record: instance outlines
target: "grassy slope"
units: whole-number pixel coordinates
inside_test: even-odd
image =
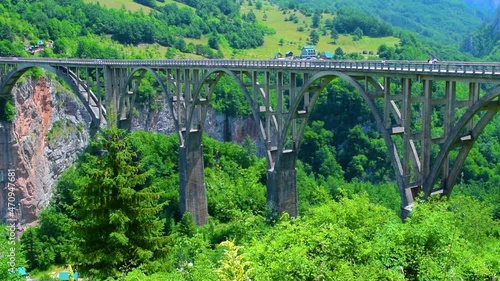
[[[84,0],[84,2],[91,3],[95,3],[99,2],[102,6],[105,6],[109,8],[119,9],[123,7],[127,10],[132,11],[134,11],[143,10],[146,14],[150,12],[151,8],[142,5],[137,3],[133,2],[133,0]],[[156,2],[158,6],[161,6],[173,3],[175,3],[180,7],[186,7],[191,8],[183,3],[179,3],[172,0],[165,0],[165,2],[164,3],[158,2]]]
[[[271,36],[267,36],[263,47],[255,50],[248,50],[247,53],[250,57],[269,58],[275,53],[279,51],[283,53],[290,50],[296,54],[300,53],[300,49],[307,44],[307,39],[311,31],[309,27],[312,23],[312,17],[306,17],[298,12],[289,11],[284,16],[282,12],[278,10],[277,6],[271,5],[265,1],[262,10],[256,10],[255,7],[243,6],[240,13],[246,13],[252,9],[259,21],[276,30],[276,34]],[[370,38],[365,36],[361,41],[353,42],[351,36],[341,35],[335,44],[331,44],[331,40],[329,34],[320,37],[319,43],[315,46],[318,51],[327,51],[332,52],[339,47],[343,49],[347,53],[367,51],[371,50],[375,52],[382,43],[391,46],[398,43],[399,39],[394,37],[376,38]],[[288,21],[285,22],[285,18],[289,17],[293,12],[300,19],[298,24]],[[323,14],[321,25],[325,21],[323,20],[334,17],[330,14]],[[305,27],[303,32],[296,31],[299,26]],[[280,38],[286,42],[283,46],[279,46]],[[267,16],[267,20],[263,21],[264,12]]]
[[[225,43],[221,43],[223,55],[227,58],[266,59],[270,58],[278,51],[282,52],[291,51],[295,54],[299,54],[302,46],[307,45],[307,39],[311,31],[309,27],[312,23],[311,17],[306,17],[298,12],[288,11],[285,15],[275,6],[266,1],[263,1],[263,7],[260,11],[253,6],[248,6],[247,0],[241,8],[241,14],[245,14],[252,10],[255,14],[258,21],[274,29],[277,32],[273,35],[266,36],[264,45],[256,49],[244,50],[234,52]],[[331,44],[331,40],[328,34],[324,36],[320,36],[320,40],[316,47],[317,51],[325,51],[334,52],[339,46],[345,52],[349,53],[366,51],[376,51],[380,45],[385,44],[389,46],[393,46],[399,42],[398,38],[392,37],[376,38],[364,37],[359,41],[353,42],[350,35],[341,35],[335,44]],[[87,2],[99,2],[104,6],[111,8],[119,8],[123,7],[128,10],[135,11],[142,9],[147,14],[151,9],[138,4],[130,0],[84,0]],[[195,44],[207,44],[207,38],[197,39],[186,39],[187,43],[191,42]],[[291,13],[295,13],[299,20],[298,24],[285,20]],[[182,58],[198,58],[193,54],[178,54]],[[187,7],[186,5],[170,0],[166,0],[164,4],[175,3],[181,7]],[[322,24],[325,19],[334,17],[330,14],[324,14],[322,18]],[[164,47],[159,47],[159,52],[164,55],[166,48]],[[305,27],[303,32],[296,31],[299,26]],[[282,46],[279,45],[280,38],[286,43]],[[263,21],[264,13],[267,15],[267,19]],[[141,45],[140,48],[145,47]]]

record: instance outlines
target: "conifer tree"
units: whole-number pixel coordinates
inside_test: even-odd
[[[165,242],[162,232],[164,222],[158,219],[156,215],[161,209],[163,205],[158,202],[161,194],[152,186],[143,186],[152,174],[152,170],[144,171],[142,163],[138,159],[125,138],[125,131],[116,128],[104,129],[99,137],[91,143],[90,152],[86,153],[83,160],[77,168],[79,175],[77,189],[73,193],[74,204],[73,215],[77,222],[76,233],[79,243],[79,247],[73,258],[73,263],[78,266],[78,270],[103,279],[116,276],[126,269],[130,270],[134,267],[141,265],[152,265],[153,261],[164,254],[163,246]]]

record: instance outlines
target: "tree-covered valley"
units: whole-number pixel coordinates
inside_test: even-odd
[[[60,176],[49,204],[40,215],[38,225],[27,228],[16,245],[17,263],[27,268],[37,281],[53,280],[49,272],[61,269],[78,271],[85,280],[447,280],[496,280],[500,273],[500,121],[497,116],[486,128],[469,153],[451,198],[432,197],[416,204],[409,218],[403,223],[400,217],[401,200],[385,144],[363,99],[349,83],[336,79],[327,86],[314,107],[301,143],[297,168],[299,216],[295,218],[288,215],[272,216],[266,208],[266,160],[258,155],[258,141],[247,138],[240,145],[202,137],[209,220],[208,225],[196,226],[190,213],[181,214],[179,210],[179,137],[140,131],[127,132],[112,126],[99,132],[71,168]],[[498,61],[498,16],[479,9],[483,23],[469,17],[468,11],[463,10],[463,24],[477,29],[455,29],[451,39],[428,27],[422,32],[399,26],[379,15],[354,5],[342,8],[341,1],[330,10],[301,1],[281,1],[277,7],[266,1],[194,0],[178,1],[135,1],[145,9],[132,12],[125,4],[119,9],[109,8],[103,3],[56,0],[0,0],[0,57],[25,56],[118,59],[181,58],[241,58],[249,50],[263,49],[267,60],[277,49],[327,41],[338,59],[426,60],[433,55],[443,60]],[[215,110],[229,118],[244,118],[250,114],[249,105],[235,83],[224,76],[216,87],[211,104]],[[269,38],[280,38],[280,28],[265,23],[278,14],[305,38],[287,46],[287,39],[268,47]],[[145,76],[138,89],[136,103],[153,111],[160,109],[156,103],[157,85],[152,77]],[[9,236],[0,241],[0,280],[25,280],[8,270]],[[374,48],[379,55],[365,56],[360,51],[344,52],[343,39],[354,44],[365,39],[379,40]],[[11,122],[17,114],[9,101],[0,101],[2,120]],[[30,51],[25,47],[36,45],[38,40],[53,41],[53,46]],[[400,19],[406,16],[395,9],[380,7]],[[458,86],[457,96],[468,96],[468,89]],[[422,84],[414,83],[412,92],[422,92]],[[444,83],[436,83],[434,91],[444,92]],[[432,117],[433,125],[441,122],[437,115]],[[396,37],[398,44],[384,44]],[[456,26],[455,18],[444,25]]]
[[[21,247],[26,259],[26,265],[34,273],[46,270],[55,264],[69,265],[91,280],[249,280],[401,280],[493,280],[500,268],[498,259],[500,232],[498,220],[498,188],[487,183],[460,184],[451,200],[436,198],[418,204],[407,221],[402,224],[399,214],[399,195],[391,181],[376,184],[360,180],[344,180],[341,175],[332,174],[320,179],[306,172],[306,162],[298,166],[299,206],[300,217],[292,218],[285,214],[277,218],[266,217],[265,190],[265,162],[251,153],[254,147],[218,142],[208,138],[203,139],[208,206],[210,217],[210,224],[200,227],[195,225],[189,212],[182,216],[179,212],[177,156],[178,137],[144,132],[127,133],[116,128],[104,130],[91,144],[75,166],[65,172],[59,181],[50,205],[42,213],[39,226],[27,229],[21,238]],[[40,275],[40,280],[50,280],[47,275]],[[472,194],[481,191],[479,198]]]

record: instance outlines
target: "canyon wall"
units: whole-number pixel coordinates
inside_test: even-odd
[[[0,172],[4,176],[0,176],[0,215],[6,223],[16,223],[18,231],[22,231],[26,226],[35,223],[42,208],[48,204],[56,181],[62,172],[72,164],[78,155],[88,144],[90,137],[89,131],[91,122],[91,117],[76,96],[59,84],[43,77],[38,79],[23,77],[16,85],[12,92],[17,112],[16,119],[11,123],[4,122],[0,124]]]

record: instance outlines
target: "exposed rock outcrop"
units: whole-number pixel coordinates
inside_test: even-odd
[[[203,131],[209,136],[219,141],[230,141],[241,145],[248,136],[257,146],[258,150],[258,156],[263,157],[265,152],[264,145],[260,139],[258,130],[259,126],[252,117],[244,118],[236,118],[230,117],[226,121],[224,115],[209,108],[204,125]],[[166,103],[160,105],[158,110],[151,110],[145,107],[139,108],[137,116],[132,120],[132,130],[143,130],[161,133],[168,135],[176,133],[176,130],[171,111]],[[225,138],[229,135],[229,139]]]
[[[75,95],[71,93],[57,83],[52,82],[46,78],[35,79],[27,77],[18,83],[12,93],[14,97],[15,105],[18,113],[13,123],[3,123],[1,131],[3,142],[0,143],[0,152],[3,156],[0,160],[0,168],[5,174],[8,169],[15,169],[15,200],[17,204],[16,219],[18,230],[21,231],[28,225],[35,223],[42,208],[48,204],[55,183],[62,172],[71,165],[78,155],[87,145],[90,137],[89,132],[91,117]],[[9,215],[7,205],[9,198],[8,190],[6,188],[7,181],[5,177],[2,183],[4,187],[0,195],[0,214],[4,219]]]

